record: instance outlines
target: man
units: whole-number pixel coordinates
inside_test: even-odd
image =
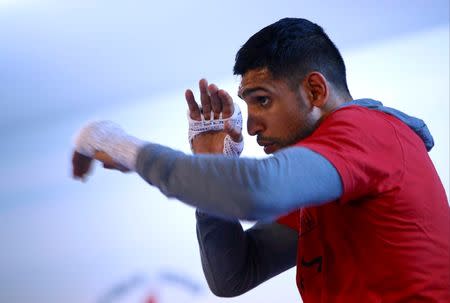
[[[369,99],[353,100],[347,87],[344,63],[339,52],[320,26],[303,19],[286,18],[264,28],[249,39],[237,53],[234,73],[242,76],[239,95],[246,102],[248,109],[247,130],[272,157],[261,159],[240,158],[220,155],[199,155],[189,156],[160,145],[144,142],[125,133],[120,127],[108,122],[91,123],[80,131],[73,159],[74,176],[83,177],[88,171],[92,158],[102,161],[106,167],[136,171],[150,184],[156,186],[166,195],[197,207],[197,230],[204,272],[212,291],[219,296],[233,296],[241,294],[293,266],[297,265],[297,284],[304,302],[444,302],[450,301],[449,252],[449,209],[445,192],[427,152],[433,145],[432,138],[423,122]],[[216,153],[220,151],[237,151],[233,144],[239,140],[240,130],[230,117],[236,110],[228,93],[200,80],[202,110],[198,107],[190,89],[186,93],[191,119],[200,121],[191,140],[194,153]],[[236,219],[259,220],[257,224],[245,232]],[[223,125],[220,132],[211,125]]]

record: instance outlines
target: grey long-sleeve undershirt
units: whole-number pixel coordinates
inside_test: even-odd
[[[228,219],[220,218],[200,211],[196,212],[198,240],[203,270],[209,286],[214,294],[224,297],[237,296],[295,265],[298,235],[296,231],[276,223],[269,222],[257,224],[245,232],[237,219],[260,220],[270,220],[295,209],[308,205],[314,205],[337,199],[342,194],[342,187],[339,175],[333,166],[323,157],[305,148],[297,147],[287,148],[266,159],[231,158],[218,155],[202,155],[190,156],[156,144],[149,144],[140,151],[137,162],[137,171],[147,182],[158,187],[165,195],[176,198],[205,211]]]
[[[159,188],[164,195],[177,199],[212,214],[223,217],[250,220],[271,220],[301,207],[321,204],[339,198],[342,193],[342,184],[338,173],[331,163],[322,156],[306,148],[298,147],[289,147],[278,152],[272,157],[262,159],[240,158],[234,158],[221,155],[197,155],[191,156],[157,144],[147,144],[139,151],[136,164],[136,170],[147,182]]]
[[[211,291],[216,295],[222,297],[233,297],[244,293],[267,280],[296,265],[298,232],[286,226],[276,223],[258,223],[248,230],[244,231],[239,221],[219,218],[201,212],[197,210],[196,214],[197,224],[197,234],[203,271]]]

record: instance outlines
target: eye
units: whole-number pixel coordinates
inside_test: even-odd
[[[257,95],[256,100],[259,104],[260,105],[264,107],[269,105],[270,101],[269,97],[265,96],[258,96]]]

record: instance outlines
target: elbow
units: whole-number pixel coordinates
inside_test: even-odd
[[[240,291],[224,284],[222,285],[213,285],[208,280],[208,284],[209,288],[214,295],[218,297],[225,298],[230,298],[238,296],[246,292],[244,291]]]
[[[213,275],[212,272],[207,272],[204,267],[204,271],[207,283],[210,290],[215,296],[223,298],[230,298],[238,296],[243,294],[252,288],[248,284],[245,280],[244,275],[240,272],[234,274],[236,275],[229,275],[225,276],[219,275]]]
[[[246,198],[239,199],[236,201],[245,201],[245,203],[239,203],[238,207],[236,208],[236,212],[235,217],[241,220],[255,221],[260,219],[261,215],[262,208],[261,205],[262,204],[260,200],[256,198],[254,194],[250,194],[245,197]]]
[[[225,289],[213,288],[210,287],[211,292],[216,296],[218,297],[225,298],[231,298],[237,296],[237,295],[227,291]]]

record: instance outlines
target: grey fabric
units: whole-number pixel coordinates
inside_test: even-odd
[[[188,204],[222,217],[235,218],[247,220],[271,220],[299,208],[306,206],[317,205],[338,199],[342,193],[342,185],[339,174],[329,161],[322,156],[308,149],[300,147],[289,147],[265,159],[233,158],[220,155],[198,155],[190,156],[163,146],[155,144],[148,144],[142,148],[138,155],[137,164],[137,172],[149,183],[159,188],[166,196],[176,198]]]
[[[239,221],[222,219],[201,212],[197,210],[196,214],[197,222],[197,234],[203,270],[210,289],[215,295],[223,297],[230,297],[242,294],[274,276],[296,265],[296,257],[298,232],[280,224],[274,223],[258,223],[249,230],[244,231]]]
[[[298,235],[297,231],[274,222],[260,222],[245,232],[238,220],[223,218],[260,219],[268,221],[292,210],[307,205],[315,205],[338,198],[342,191],[342,186],[336,170],[325,158],[305,148],[291,147],[277,153],[272,157],[260,160],[252,159],[242,159],[211,155],[189,156],[162,146],[150,144],[139,153],[137,164],[139,174],[152,185],[156,185],[166,195],[178,198],[189,204],[216,214],[216,216],[197,211],[197,234],[203,270],[210,289],[218,296],[226,297],[237,296],[295,265]]]

